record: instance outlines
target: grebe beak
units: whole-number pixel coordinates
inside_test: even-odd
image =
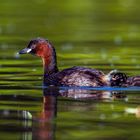
[[[19,51],[19,54],[26,54],[30,53],[32,49],[30,48],[24,48],[23,50]]]

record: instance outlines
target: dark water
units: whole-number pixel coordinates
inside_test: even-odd
[[[29,1],[25,0],[1,0],[0,3],[0,140],[51,140],[55,139],[68,140],[91,140],[95,139],[102,140],[115,140],[122,139],[133,140],[140,139],[140,88],[119,89],[101,88],[70,88],[42,88],[42,63],[40,59],[34,56],[27,55],[19,56],[16,52],[25,47],[30,39],[40,36],[48,39],[52,41],[55,47],[57,52],[59,69],[67,68],[76,65],[81,66],[85,66],[102,70],[106,73],[113,69],[118,69],[130,75],[136,75],[140,74],[140,53],[139,49],[140,41],[140,20],[139,15],[140,11],[139,7],[140,1],[136,0],[118,0],[114,1],[110,0],[63,0],[57,1],[33,0]]]

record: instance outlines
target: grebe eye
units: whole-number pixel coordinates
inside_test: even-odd
[[[35,49],[36,48],[36,44],[33,44],[31,47],[31,49]]]

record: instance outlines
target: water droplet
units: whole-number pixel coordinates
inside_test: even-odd
[[[4,110],[3,113],[6,117],[7,116],[9,115],[9,111],[8,110]]]
[[[119,117],[119,114],[115,113],[113,113],[112,115],[112,119],[113,118],[115,119]]]
[[[33,71],[38,71],[35,69],[35,68],[31,70]]]
[[[137,61],[137,59],[136,58],[132,58],[131,61],[132,63],[136,63]]]
[[[63,44],[61,48],[62,50],[67,51],[72,50],[73,49],[73,45],[69,43],[65,44]]]
[[[122,43],[122,37],[120,36],[116,36],[114,39],[114,43],[117,45],[121,45]]]
[[[104,120],[106,118],[105,114],[101,114],[99,118],[102,120]]]
[[[130,100],[127,98],[125,98],[124,101],[127,102]]]
[[[19,59],[17,58],[21,58],[20,57],[19,53],[15,53],[14,56],[14,58]]]

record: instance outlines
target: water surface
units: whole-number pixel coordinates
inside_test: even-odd
[[[42,88],[42,63],[40,59],[34,56],[28,55],[19,56],[17,52],[21,49],[27,46],[29,40],[38,36],[46,38],[52,41],[57,51],[59,70],[74,66],[84,66],[99,69],[107,73],[113,69],[118,69],[130,75],[135,75],[140,74],[140,51],[139,53],[140,36],[139,1],[135,0],[118,0],[114,1],[108,0],[85,0],[73,0],[61,0],[58,2],[54,1],[36,0],[29,1],[25,0],[16,1],[18,0],[1,0],[0,10],[0,72],[0,140],[48,140],[59,139],[63,140],[92,139],[104,140],[115,139],[122,139],[135,140],[140,138],[140,101],[139,88],[117,89],[119,88],[111,89],[106,87],[101,89],[95,88]]]

